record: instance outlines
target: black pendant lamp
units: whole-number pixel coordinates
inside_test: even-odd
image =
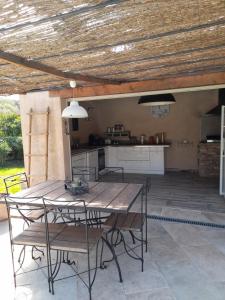
[[[140,104],[144,106],[158,106],[163,105],[174,104],[176,102],[174,96],[171,94],[160,94],[158,95],[153,95],[141,96],[139,100],[138,104]]]

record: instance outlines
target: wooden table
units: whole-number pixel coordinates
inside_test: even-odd
[[[64,201],[71,201],[71,207],[73,201],[78,200],[84,200],[86,204],[87,210],[93,210],[103,212],[123,212],[127,213],[130,209],[132,205],[141,193],[143,188],[143,184],[120,183],[102,182],[89,182],[89,193],[79,196],[73,196],[65,189],[64,185],[64,181],[60,180],[50,180],[41,183],[26,189],[13,195],[15,197],[19,197],[19,203],[27,203],[23,197],[44,197],[50,200],[56,200],[63,204]]]

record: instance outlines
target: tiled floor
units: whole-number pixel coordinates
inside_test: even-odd
[[[164,176],[156,175],[151,175],[151,188],[148,197],[148,213],[151,214],[172,217],[189,219],[203,221],[210,220],[210,222],[214,222],[225,224],[225,221],[222,214],[225,213],[225,198],[219,195],[219,178],[200,178],[197,174],[188,172],[167,172]],[[139,174],[125,174],[125,181],[128,182],[141,183],[145,182],[145,175]],[[117,181],[121,179],[118,173],[118,175],[105,176],[105,180],[112,181]]]
[[[98,271],[93,290],[93,299],[104,300],[185,300],[225,300],[225,229],[218,229],[193,225],[173,223],[149,220],[148,224],[149,244],[149,251],[145,255],[145,268],[143,274],[140,269],[140,262],[133,260],[125,255],[119,256],[124,282],[119,284],[117,271],[114,263],[110,263],[107,269]],[[218,196],[216,182],[200,180],[191,180],[191,174],[181,179],[178,175],[171,174],[163,178],[153,176],[152,181],[152,188],[149,198],[149,213],[204,221],[209,222],[225,223],[225,216],[222,212],[225,206],[224,199]],[[49,295],[46,278],[43,270],[21,275],[18,282],[27,285],[18,287],[16,293],[16,300],[47,300],[54,299],[61,300],[80,299],[84,300],[88,299],[87,290],[79,279],[72,278],[55,283],[55,296]],[[7,222],[0,222],[0,265],[1,299],[8,300],[13,299],[14,289],[13,291],[11,260]],[[70,274],[72,270],[66,265],[62,265],[61,274]],[[26,269],[35,266],[27,252]],[[186,202],[185,206],[171,203],[174,195],[177,199],[182,198],[181,203]],[[85,262],[83,257],[75,257],[79,261],[78,266],[81,270]],[[141,180],[139,175],[131,176],[130,181]],[[197,209],[192,205],[197,205]],[[157,194],[162,195],[158,198]]]
[[[174,224],[152,220],[148,222],[149,242],[149,252],[145,254],[145,269],[143,273],[140,270],[140,263],[133,260],[125,255],[121,255],[119,258],[124,280],[124,283],[119,283],[117,271],[114,263],[110,263],[107,269],[103,270],[98,270],[97,277],[93,289],[93,299],[104,300],[116,299],[121,300],[135,299],[142,300],[152,299],[159,300],[188,300],[192,299],[207,300],[225,300],[225,230],[202,227],[183,224]],[[48,292],[47,282],[42,270],[19,276],[18,284],[27,284],[17,288],[16,299],[23,300],[30,299],[34,300],[53,299],[61,300],[80,299],[84,300],[88,299],[87,290],[79,279],[72,278],[55,283],[55,296],[50,295]],[[0,224],[0,244],[5,246],[1,248],[1,266],[0,270],[1,286],[1,299],[8,300],[13,299],[13,293],[11,261],[6,221]],[[32,262],[28,251],[26,261],[26,270],[36,265]],[[67,265],[62,267],[61,274],[70,274],[70,269]],[[78,265],[81,270],[85,261],[80,255]]]

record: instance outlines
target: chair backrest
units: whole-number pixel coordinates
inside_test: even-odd
[[[43,197],[44,208],[46,212],[51,211],[54,215],[54,220],[52,220],[51,216],[47,216],[47,213],[46,216],[51,220],[47,223],[57,222],[58,223],[72,223],[76,225],[76,223],[79,224],[82,220],[86,220],[85,218],[87,214],[87,210],[86,208],[85,201],[84,200],[76,199],[74,197],[74,201],[68,200],[68,201],[64,199],[62,201],[60,198],[52,200],[47,198]]]
[[[47,235],[47,239],[49,242],[49,224],[54,223],[60,224],[64,224],[76,226],[85,226],[86,241],[89,248],[88,235],[88,225],[87,212],[86,205],[84,200],[78,200],[74,198],[74,201],[69,201],[57,199],[53,200],[48,199],[44,197],[43,200],[45,212],[45,219]],[[54,215],[54,219],[49,215],[53,214]]]
[[[79,177],[84,180],[91,181],[96,181],[97,179],[97,172],[95,167],[72,167],[72,177],[74,180],[74,177]]]
[[[21,172],[23,173],[20,173],[3,178],[4,183],[5,187],[6,193],[9,194],[12,187],[18,186],[25,185],[25,187],[27,187],[29,186],[27,176],[25,172]]]
[[[10,195],[6,195],[4,196],[7,209],[10,232],[10,235],[12,235],[12,218],[13,220],[17,214],[20,219],[22,218],[28,226],[33,222],[33,219],[29,217],[33,212],[40,212],[40,210],[44,210],[44,207],[42,198],[38,197],[22,197],[24,198],[9,196]],[[17,227],[15,231],[19,230],[18,229]]]

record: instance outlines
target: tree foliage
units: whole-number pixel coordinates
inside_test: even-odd
[[[5,161],[6,161],[7,157],[11,151],[11,149],[7,142],[5,140],[1,140],[0,138],[0,165],[4,165]]]
[[[19,136],[21,136],[21,119],[19,115],[15,114],[0,114],[0,137]]]
[[[0,97],[0,114],[19,114],[20,109],[19,106],[19,101],[6,99],[1,99]]]
[[[23,155],[23,150],[21,132],[21,121],[20,116],[14,113],[12,114],[0,114],[0,162],[3,166],[7,158],[16,159],[22,159]]]

